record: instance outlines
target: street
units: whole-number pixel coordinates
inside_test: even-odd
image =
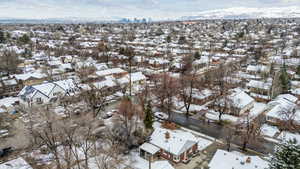
[[[181,114],[173,112],[170,118],[171,121],[186,128],[199,132],[214,138],[221,140],[225,140],[225,138],[229,132],[230,129],[222,126],[218,124],[210,122],[208,125],[208,123],[201,120],[191,118],[187,118],[186,114]],[[259,146],[257,145],[252,145],[250,142],[247,146],[247,149],[261,153],[266,155],[274,152],[274,143],[270,142],[268,142],[265,140],[261,140]],[[238,138],[232,139],[232,143],[237,145],[241,147],[241,140]]]

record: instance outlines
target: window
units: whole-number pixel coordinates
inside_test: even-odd
[[[36,98],[36,102],[38,103],[42,103],[42,98]]]
[[[53,96],[57,96],[61,93],[60,92],[57,92],[53,93]]]
[[[180,160],[180,156],[174,155],[173,158],[174,161],[179,161]]]

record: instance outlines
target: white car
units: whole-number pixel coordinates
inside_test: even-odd
[[[155,112],[154,115],[155,117],[161,120],[167,120],[169,116],[165,113],[161,112]]]

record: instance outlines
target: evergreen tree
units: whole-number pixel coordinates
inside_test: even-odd
[[[300,65],[298,65],[297,70],[296,74],[297,72],[297,76],[298,74],[300,77]]]
[[[153,114],[152,112],[152,108],[150,103],[148,103],[145,111],[145,115],[144,124],[147,130],[148,129],[152,129],[153,128],[152,124],[153,126],[154,120]]]
[[[29,36],[26,34],[25,34],[18,39],[19,43],[23,44],[27,44],[31,41]]]
[[[178,42],[178,44],[182,44],[186,43],[186,37],[184,36],[180,36]]]
[[[292,140],[294,141],[290,141],[280,144],[271,160],[269,164],[269,169],[300,169],[300,145],[298,144],[297,144],[296,140]]]
[[[170,35],[169,34],[166,38],[166,42],[169,43],[171,43],[172,40]]]
[[[291,84],[290,83],[290,79],[286,70],[286,66],[284,63],[281,69],[280,80],[281,81],[282,93],[288,93],[290,89]]]
[[[0,43],[5,43],[6,39],[3,31],[1,29],[0,31]]]
[[[194,53],[194,58],[196,59],[200,59],[201,57],[200,53],[197,51]]]

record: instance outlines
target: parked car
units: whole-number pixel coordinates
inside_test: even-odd
[[[154,115],[157,119],[162,120],[166,120],[170,117],[165,113],[161,112],[155,112]]]
[[[5,147],[7,148],[0,149],[0,157],[5,157],[6,156],[13,151],[13,148],[11,147]]]

